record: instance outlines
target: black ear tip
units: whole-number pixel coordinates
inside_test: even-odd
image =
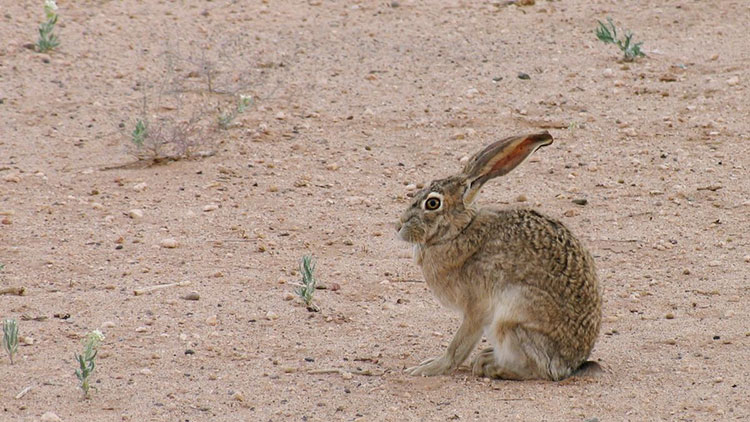
[[[541,147],[549,145],[553,143],[553,138],[551,134],[547,131],[545,131],[540,133],[534,134],[530,136],[533,142],[538,143],[539,143]]]

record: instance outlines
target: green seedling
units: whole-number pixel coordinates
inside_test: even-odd
[[[306,255],[301,258],[300,271],[302,276],[302,280],[297,286],[295,293],[303,300],[309,311],[316,312],[320,309],[313,303],[313,297],[316,287],[317,281],[314,275],[315,267],[315,261],[310,255]]]
[[[3,334],[2,343],[3,347],[8,354],[10,359],[10,363],[13,364],[13,357],[17,350],[18,346],[18,332],[17,321],[14,319],[10,318],[3,321]]]
[[[246,111],[248,107],[252,104],[253,100],[251,96],[247,95],[240,95],[236,105],[234,109],[229,112],[221,113],[218,117],[218,124],[221,129],[228,129],[236,117]]]
[[[598,39],[606,44],[615,44],[623,52],[625,61],[630,62],[639,57],[645,57],[645,54],[641,50],[642,42],[633,43],[632,40],[634,34],[630,31],[626,29],[624,40],[618,39],[617,34],[617,30],[611,18],[607,17],[608,24],[598,21],[599,26],[596,30],[596,35]]]
[[[99,345],[105,338],[103,334],[98,330],[94,330],[87,335],[84,341],[84,347],[83,354],[75,354],[75,357],[80,367],[74,371],[80,382],[80,387],[82,390],[85,398],[89,398],[90,381],[89,379],[95,368],[95,359],[98,352]]]
[[[46,21],[39,25],[39,39],[36,44],[37,51],[43,53],[51,50],[59,46],[59,39],[53,32],[59,16],[56,14],[57,6],[54,0],[45,0],[44,7]]]
[[[131,132],[131,140],[138,148],[142,147],[145,140],[147,136],[147,125],[141,118],[136,121],[135,129]]]

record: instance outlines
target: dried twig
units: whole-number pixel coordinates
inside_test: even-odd
[[[0,288],[0,295],[10,294],[13,295],[23,296],[25,293],[25,287],[3,287],[5,288]]]
[[[134,295],[138,296],[158,290],[173,287],[181,287],[190,285],[190,281],[182,281],[182,282],[163,284],[145,287],[138,289],[134,289]]]
[[[370,376],[382,376],[385,372],[375,372],[368,370],[348,370],[337,368],[326,368],[322,369],[311,369],[306,373],[314,375],[317,374],[340,374],[349,373],[353,375]]]
[[[24,397],[33,387],[34,386],[28,386],[25,388],[15,396],[15,399],[20,399]]]

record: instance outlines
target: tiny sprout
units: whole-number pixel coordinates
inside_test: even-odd
[[[608,24],[598,21],[599,26],[596,30],[596,35],[598,39],[606,44],[615,44],[624,53],[624,60],[629,62],[634,60],[638,57],[645,57],[645,55],[640,48],[643,42],[632,43],[633,33],[628,30],[626,31],[624,41],[617,38],[617,30],[611,18],[607,17]]]
[[[75,370],[75,374],[80,382],[80,387],[82,390],[85,398],[89,398],[89,390],[91,387],[89,382],[89,378],[95,369],[95,359],[98,352],[98,347],[105,337],[99,330],[94,330],[87,335],[84,341],[84,347],[83,354],[74,354],[80,368]]]
[[[10,318],[3,321],[3,334],[2,343],[3,347],[8,354],[10,359],[10,363],[13,364],[13,357],[17,350],[18,346],[18,330],[17,321],[14,319]]]
[[[295,293],[303,300],[309,311],[316,312],[320,309],[313,303],[313,295],[316,289],[317,281],[314,275],[315,267],[315,262],[311,255],[306,255],[301,258],[300,269],[302,279],[295,290]]]

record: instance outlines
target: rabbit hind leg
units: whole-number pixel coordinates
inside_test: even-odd
[[[491,329],[488,336],[493,347],[485,349],[474,359],[472,366],[472,372],[478,376],[490,378],[513,380],[522,380],[539,378],[523,348],[519,337],[516,332],[517,324],[504,324],[500,323]]]
[[[541,379],[559,380],[568,376],[573,371],[556,356],[550,340],[541,333],[528,329],[516,323],[497,322],[488,334],[494,347],[483,351],[475,358],[472,369],[475,375],[491,378],[514,380]]]

